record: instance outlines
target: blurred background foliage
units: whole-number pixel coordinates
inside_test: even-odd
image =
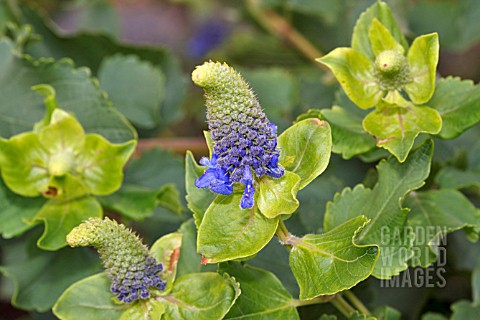
[[[376,1],[372,0],[89,0],[0,0],[0,31],[3,36],[12,39],[16,50],[40,61],[44,58],[70,58],[76,67],[87,67],[101,90],[106,92],[110,101],[134,126],[140,139],[137,153],[126,169],[124,185],[118,192],[101,200],[108,214],[133,227],[150,244],[163,234],[174,231],[191,216],[185,205],[184,154],[190,148],[198,158],[208,152],[201,132],[206,129],[202,91],[191,84],[189,77],[194,67],[206,60],[226,61],[242,73],[254,89],[270,120],[284,130],[300,115],[309,110],[351,105],[332,76],[313,60],[336,47],[350,45],[352,29],[359,14]],[[54,319],[48,310],[64,288],[75,280],[99,270],[99,259],[88,250],[67,258],[58,257],[72,255],[69,249],[41,255],[34,242],[38,228],[13,239],[0,239],[1,264],[4,276],[0,277],[0,319]],[[479,82],[480,76],[480,0],[386,0],[402,30],[410,41],[418,35],[436,31],[439,35],[441,48],[438,77],[455,76]],[[389,305],[398,309],[406,319],[416,319],[429,310],[448,314],[450,304],[460,299],[470,299],[470,276],[480,249],[456,232],[448,237],[447,284],[445,288],[380,288],[379,281],[371,278],[353,289],[369,307]],[[361,182],[371,185],[375,183],[374,162],[386,154],[381,150],[375,149],[356,158],[346,160],[335,154],[326,172],[299,195],[301,207],[287,223],[291,232],[300,234],[322,231],[324,207],[337,191]],[[468,165],[479,145],[480,126],[476,125],[454,141],[435,140],[435,154],[431,185],[436,172],[446,167],[479,174]],[[287,252],[274,239],[251,263],[276,273],[293,296],[298,296],[298,288],[288,265]],[[322,313],[335,313],[327,304],[300,307],[301,319],[317,319]],[[480,206],[480,186],[477,180],[461,187],[476,205]],[[76,276],[62,278],[61,284],[49,274],[67,274]],[[84,125],[95,119],[93,112],[85,116]],[[10,82],[0,72],[0,82],[5,85]],[[0,107],[0,113],[9,113],[5,105]],[[50,267],[57,258],[62,261],[56,267]],[[15,307],[9,303],[13,294]],[[2,193],[0,199],[10,197]]]

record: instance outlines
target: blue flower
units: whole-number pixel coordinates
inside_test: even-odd
[[[140,299],[147,299],[151,297],[151,289],[165,290],[166,282],[160,278],[159,273],[163,272],[163,265],[155,260],[149,253],[147,248],[135,234],[123,225],[119,225],[116,221],[108,219],[91,218],[73,229],[67,236],[67,242],[71,247],[82,246],[92,246],[97,248],[105,268],[112,283],[110,289],[115,295],[119,301],[126,303],[130,303]]]
[[[196,68],[192,75],[193,82],[204,88],[207,108],[207,120],[213,143],[212,159],[202,158],[200,163],[208,168],[201,177],[195,180],[195,185],[200,188],[208,188],[214,192],[226,195],[233,193],[233,183],[242,183],[245,187],[240,206],[244,209],[253,207],[255,189],[254,185],[255,179],[266,175],[275,178],[279,178],[284,175],[284,170],[278,163],[280,151],[277,147],[277,126],[268,120],[253,92],[243,78],[234,70],[225,64],[208,62]]]

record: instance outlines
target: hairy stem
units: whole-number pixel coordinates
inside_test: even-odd
[[[280,220],[276,231],[275,234],[282,243],[282,244],[286,244],[290,235],[285,225],[282,220]]]
[[[352,305],[356,307],[359,311],[365,315],[370,316],[371,314],[370,312],[358,297],[352,292],[348,290],[344,292],[345,297],[352,303]]]

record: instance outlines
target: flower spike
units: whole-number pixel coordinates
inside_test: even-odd
[[[166,282],[160,278],[158,274],[163,271],[163,265],[159,263],[150,255],[146,246],[144,246],[138,236],[124,226],[113,220],[107,219],[91,218],[73,229],[67,236],[67,242],[71,247],[86,246],[92,246],[97,248],[104,265],[112,282],[111,290],[116,296],[119,301],[126,303],[130,303],[140,299],[148,299],[151,295],[150,290],[153,288],[160,290],[165,290]]]
[[[209,61],[196,68],[192,74],[193,82],[204,89],[207,109],[206,115],[213,142],[213,150],[211,159],[204,158],[199,162],[208,168],[201,177],[195,180],[195,185],[200,188],[208,188],[214,192],[226,195],[233,193],[233,183],[241,183],[246,187],[240,205],[244,209],[253,207],[255,190],[254,185],[255,177],[259,178],[266,175],[276,178],[283,176],[285,170],[278,165],[279,151],[277,147],[277,127],[267,119],[255,95],[241,75],[226,64],[216,63]]]

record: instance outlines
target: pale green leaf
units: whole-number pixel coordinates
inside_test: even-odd
[[[164,291],[166,293],[170,292],[173,286],[175,279],[177,270],[177,266],[179,258],[181,251],[180,249],[182,244],[182,234],[178,232],[165,235],[158,239],[152,246],[150,250],[151,255],[156,259],[158,263],[162,263],[163,269],[161,276],[162,280],[166,281],[166,287]]]
[[[404,163],[399,163],[394,157],[381,161],[377,167],[378,175],[378,181],[372,190],[359,186],[352,190],[346,189],[340,194],[336,195],[333,202],[328,204],[324,222],[324,227],[327,231],[359,215],[364,215],[372,221],[358,234],[357,243],[365,245],[374,244],[380,246],[380,257],[377,261],[373,275],[378,278],[388,278],[399,273],[407,268],[407,260],[412,254],[411,248],[412,240],[405,226],[408,210],[402,207],[403,198],[411,191],[420,188],[430,173],[430,163],[433,151],[433,142],[428,140],[410,155]]]
[[[436,68],[438,63],[439,55],[439,48],[438,35],[435,33],[419,36],[414,40],[410,49],[407,55],[407,59],[410,69],[412,81],[406,84],[404,88],[411,100],[416,104],[424,104],[431,98],[434,93],[435,87]]]
[[[369,31],[371,24],[375,17],[381,24],[386,27],[397,42],[401,44],[406,52],[408,48],[408,44],[400,28],[395,21],[391,12],[387,4],[380,1],[375,3],[364,12],[360,16],[355,25],[352,36],[351,47],[355,50],[361,53],[373,62],[375,59],[375,55],[370,44]]]
[[[232,195],[226,196],[221,195],[217,196],[206,212],[200,225],[198,230],[197,249],[205,258],[206,262],[213,263],[247,257],[251,256],[261,250],[270,240],[273,236],[276,230],[278,222],[278,218],[268,219],[260,212],[256,206],[250,209],[241,209],[240,202],[242,195],[241,193],[233,193]]]
[[[292,246],[290,253],[290,265],[300,287],[300,299],[310,299],[322,295],[330,295],[350,288],[371,275],[378,257],[378,248],[374,245],[357,245],[356,236],[368,223],[368,219],[363,216],[359,216],[340,225],[321,235],[308,234],[301,238],[297,238],[292,236],[287,239],[287,244]]]
[[[442,125],[442,119],[436,110],[426,106],[419,106],[411,105],[407,107],[401,107],[384,103],[381,108],[375,110],[368,114],[363,123],[365,130],[377,138],[377,146],[385,148],[401,162],[405,161],[414,143],[415,138],[421,133],[437,134],[440,130]]]
[[[300,177],[296,174],[286,170],[285,173],[281,178],[272,178],[267,176],[260,178],[258,194],[255,200],[260,212],[268,218],[274,218],[280,215],[288,215],[293,213],[299,206],[299,202],[296,197],[300,181]]]
[[[241,265],[238,263],[229,263],[220,265],[220,271],[224,272],[233,277],[239,282],[241,290],[241,294],[230,311],[224,319],[260,320],[267,319],[274,319],[291,320],[300,319],[296,307],[295,302],[279,280],[271,273],[265,270],[247,265]]]
[[[175,282],[172,290],[168,295],[156,298],[165,306],[165,313],[162,319],[167,320],[187,319],[204,320],[218,320],[223,319],[240,294],[240,290],[235,280],[227,275],[222,276],[217,273],[205,272],[207,273],[197,273],[187,274],[178,278]]]
[[[371,108],[377,104],[383,96],[383,92],[379,86],[374,75],[374,63],[361,53],[350,48],[337,48],[321,58],[317,59],[317,61],[329,67],[332,71],[348,97],[359,107],[365,109]]]
[[[429,106],[436,109],[441,115],[443,122],[442,128],[439,134],[440,138],[451,139],[456,137],[480,121],[480,91],[479,86],[474,84],[472,80],[461,80],[460,78],[449,77],[442,78],[437,82],[434,94],[428,103]]]
[[[377,18],[373,18],[368,33],[369,38],[372,50],[374,55],[376,56],[383,51],[390,50],[394,50],[399,52],[403,54],[404,53],[404,49],[401,44],[399,44],[389,31]]]
[[[160,118],[160,108],[164,97],[165,81],[162,71],[148,62],[139,60],[137,56],[131,55],[125,56],[121,55],[117,55],[103,60],[99,70],[98,75],[101,87],[105,89],[113,103],[114,107],[124,114],[133,124],[142,129],[151,129],[158,125]]]
[[[81,198],[66,200],[58,200],[52,199],[46,202],[37,214],[33,217],[32,222],[43,222],[45,226],[43,234],[38,240],[37,244],[41,249],[48,250],[57,250],[66,245],[66,235],[75,227],[84,221],[91,217],[96,217],[101,218],[103,213],[101,206],[94,197],[87,196]]]
[[[332,144],[330,128],[327,122],[315,118],[311,118],[300,121],[296,123],[281,134],[278,138],[278,145],[281,151],[280,155],[279,162],[285,169],[298,175],[300,178],[299,190],[303,189],[309,183],[324,171],[328,165],[330,158]]]
[[[431,190],[423,192],[413,192],[408,195],[403,204],[411,209],[407,221],[414,231],[415,235],[413,246],[414,254],[409,263],[413,266],[419,266],[426,267],[437,260],[440,253],[439,248],[445,240],[441,240],[449,233],[461,229],[470,229],[478,235],[478,231],[474,231],[475,228],[480,228],[480,218],[474,205],[461,193],[455,190],[449,189],[442,189],[438,190]],[[441,259],[446,259],[446,256],[440,256]]]

